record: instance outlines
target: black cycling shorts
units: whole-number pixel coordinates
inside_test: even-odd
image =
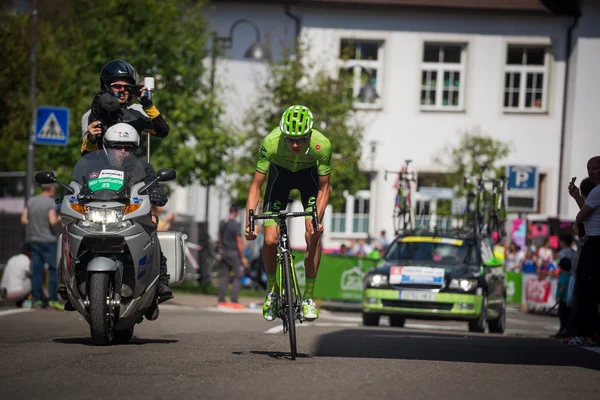
[[[267,184],[263,205],[263,213],[276,213],[280,210],[286,209],[289,197],[289,194],[292,189],[298,189],[301,194],[301,200],[305,211],[312,211],[312,206],[315,205],[319,187],[319,179],[317,166],[300,170],[295,172],[272,163],[271,162],[268,173]],[[276,220],[264,220],[264,226],[276,225]]]

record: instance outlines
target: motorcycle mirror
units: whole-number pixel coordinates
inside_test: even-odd
[[[165,168],[167,169],[162,169],[157,172],[157,176],[158,176],[160,182],[165,182],[175,180],[177,175],[175,170],[170,168]]]
[[[41,171],[37,173],[36,172],[35,178],[36,182],[40,184],[50,184],[56,182],[56,179],[53,171]]]

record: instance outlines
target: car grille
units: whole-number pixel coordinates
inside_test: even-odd
[[[395,284],[391,285],[395,288],[400,289],[441,289],[443,285],[435,284],[413,284],[407,283],[409,284]]]
[[[395,300],[382,300],[383,307],[409,308],[416,309],[440,310],[449,311],[453,308],[453,303],[447,303],[425,302],[417,301]]]

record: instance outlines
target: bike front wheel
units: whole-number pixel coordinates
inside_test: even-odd
[[[283,311],[287,314],[288,332],[290,343],[291,355],[291,359],[295,361],[297,354],[296,334],[295,327],[296,315],[293,286],[291,274],[292,274],[290,259],[288,254],[285,254],[282,258],[282,271],[284,279],[286,310]]]

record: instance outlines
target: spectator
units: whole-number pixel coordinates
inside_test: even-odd
[[[34,308],[44,308],[43,293],[43,284],[44,264],[48,264],[49,280],[49,299],[48,306],[55,309],[63,310],[64,306],[58,302],[57,291],[58,287],[57,272],[57,240],[52,231],[52,226],[60,222],[60,217],[57,216],[54,198],[56,190],[54,184],[42,184],[42,194],[30,198],[21,216],[21,223],[27,225],[27,237],[32,249],[32,280]]]
[[[567,288],[566,305],[570,310],[567,326],[555,337],[570,337],[575,336],[576,318],[577,310],[577,303],[574,295],[574,291],[576,279],[576,269],[578,261],[578,252],[573,248],[574,242],[573,236],[569,234],[564,234],[559,236],[559,267],[561,259],[565,258],[569,260],[571,264],[569,284]]]
[[[165,215],[164,215],[164,207],[160,206],[152,205],[151,208],[153,213],[155,213],[158,217],[158,224],[157,231],[169,231],[172,223],[175,218],[175,214],[171,212]]]
[[[577,344],[592,345],[600,339],[600,316],[598,312],[600,277],[600,269],[597,264],[600,257],[600,185],[600,155],[590,159],[587,164],[588,175],[590,180],[595,186],[586,197],[574,183],[569,184],[569,193],[581,208],[576,217],[576,221],[585,223],[586,239],[580,254],[577,269],[576,282],[577,314],[576,319],[578,336],[572,339],[570,344],[577,345]]]
[[[567,296],[571,272],[571,260],[566,257],[560,259],[559,266],[561,271],[558,277],[556,297],[556,300],[559,306],[558,315],[560,322],[560,328],[557,337],[561,337],[566,333],[569,317],[571,310],[567,303]]]
[[[517,244],[512,241],[505,257],[505,270],[512,272],[520,272],[521,268],[521,264],[525,256],[525,254]]]
[[[386,230],[382,230],[380,234],[380,236],[378,240],[378,247],[381,252],[384,252],[389,244],[386,234]]]
[[[360,251],[361,247],[360,243],[357,242],[357,240],[352,238],[349,242],[350,242],[349,250],[348,251],[348,255],[355,256],[359,256]]]
[[[534,252],[530,248],[526,253],[525,257],[521,263],[520,270],[521,268],[522,273],[534,273],[536,272],[537,262],[537,258]]]
[[[219,250],[221,254],[221,271],[219,291],[218,307],[241,309],[245,308],[238,302],[238,297],[241,283],[241,279],[244,275],[244,268],[248,265],[248,261],[244,253],[244,243],[241,235],[242,229],[241,225],[237,219],[239,214],[239,206],[233,204],[230,208],[229,216],[220,222],[219,231]],[[231,293],[231,303],[227,303],[225,299],[231,272],[233,272],[234,276]]]
[[[348,253],[348,247],[344,244],[342,244],[340,248],[340,255],[347,255]]]
[[[32,254],[31,247],[28,243],[21,245],[21,250],[19,254],[14,256],[9,259],[3,272],[2,279],[0,283],[0,292],[2,299],[15,302],[17,307],[22,307],[24,301],[31,293],[32,286],[31,281],[31,262]]]

